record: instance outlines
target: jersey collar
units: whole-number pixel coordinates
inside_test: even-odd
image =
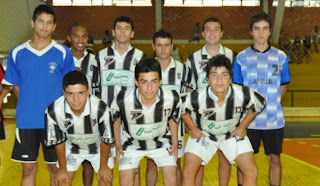
[[[271,48],[271,46],[272,45],[268,44],[269,45],[267,49],[263,51],[260,51],[255,48],[254,47],[253,43],[251,46],[251,49],[258,53],[264,53],[268,52]]]
[[[32,47],[31,48],[30,41],[32,40],[28,40],[28,41],[24,43],[25,47],[30,51],[33,53],[38,56],[42,56],[42,55],[47,53],[56,43],[56,41],[52,40],[50,44],[46,47],[40,51],[37,50]]]
[[[211,86],[208,86],[207,89],[208,95],[216,102],[217,102],[219,98],[217,97],[213,91],[212,92]],[[229,85],[227,93],[225,97],[224,103],[225,101],[226,103],[226,99],[227,101],[229,97],[230,97],[231,93],[231,87],[232,89],[231,85]]]

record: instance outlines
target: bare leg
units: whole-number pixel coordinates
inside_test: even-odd
[[[270,168],[269,173],[270,185],[280,185],[281,183],[282,171],[281,164],[280,155],[276,155],[272,154],[268,156]]]
[[[120,176],[120,185],[123,186],[133,186],[134,182],[134,178],[136,173],[136,169],[129,169],[127,170],[122,170],[119,172]]]
[[[199,157],[192,153],[186,152],[188,153],[185,153],[184,163],[183,176],[183,186],[196,186],[196,178],[200,168],[200,167],[204,168],[201,165],[202,160]]]
[[[158,172],[157,171],[157,167],[153,160],[149,159],[147,159],[147,163],[146,178],[146,185],[149,186],[155,186],[157,181]]]
[[[83,184],[84,186],[88,186],[92,185],[93,181],[94,173],[93,167],[91,165],[89,161],[86,160],[82,162],[83,170],[82,174]]]
[[[196,178],[196,185],[198,186],[202,186],[202,183],[204,175],[204,166],[201,165],[198,171]]]
[[[50,182],[51,186],[52,186],[56,185],[54,183],[54,175],[57,171],[56,164],[55,163],[53,164],[47,164],[47,167],[49,171],[50,175]]]
[[[255,163],[254,157],[252,152],[248,152],[238,155],[238,156],[235,161],[236,161],[237,164],[243,175],[243,185],[246,185],[253,186],[257,185],[257,180],[258,170]]]
[[[134,186],[140,186],[140,168],[136,169],[134,181]]]
[[[176,175],[176,167],[174,166],[164,166],[166,167],[161,167],[160,169],[162,173],[163,177],[164,183],[165,186],[177,186],[177,177],[173,175]]]
[[[178,157],[176,170],[177,174],[177,184],[178,186],[182,185],[182,174],[180,162],[180,157],[179,159]]]
[[[37,168],[37,163],[22,163],[22,175],[21,186],[34,186],[35,184],[35,179]]]
[[[218,150],[219,164],[219,185],[222,186],[228,186],[229,184],[230,174],[231,170],[231,166],[227,159],[225,157],[221,150]]]

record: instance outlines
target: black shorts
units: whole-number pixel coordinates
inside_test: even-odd
[[[56,163],[57,161],[56,153],[54,147],[47,147],[44,145],[45,131],[44,129],[16,129],[16,137],[14,146],[11,159],[15,161],[26,163],[33,163],[37,162],[37,160],[40,144],[41,142],[45,162],[51,164]]]
[[[259,151],[261,140],[263,141],[265,152],[266,155],[274,154],[276,155],[280,155],[282,152],[282,147],[284,135],[284,128],[279,128],[281,129],[263,130],[247,129],[247,135],[249,138],[251,143],[254,150],[254,153],[258,153]]]
[[[5,139],[5,134],[4,123],[4,119],[1,109],[0,112],[0,140]]]

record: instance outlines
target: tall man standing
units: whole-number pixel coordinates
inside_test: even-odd
[[[8,57],[8,64],[3,84],[12,85],[19,88],[19,97],[16,110],[16,138],[11,159],[22,163],[22,178],[21,185],[25,186],[35,185],[35,176],[37,169],[37,161],[39,146],[44,140],[44,115],[46,107],[52,102],[62,95],[62,79],[66,73],[75,69],[72,57],[71,51],[67,48],[57,43],[51,39],[51,35],[56,27],[56,17],[52,8],[45,5],[40,5],[35,8],[31,22],[32,27],[34,31],[32,40],[26,42],[12,49]],[[54,148],[47,148],[42,144],[45,162],[47,163],[51,178],[51,183],[53,186],[53,175],[56,170],[55,165],[57,160]]]
[[[282,151],[282,146],[284,134],[284,126],[285,124],[281,101],[287,90],[287,85],[291,80],[288,64],[288,58],[284,52],[271,46],[268,42],[268,40],[271,34],[272,21],[269,15],[263,12],[254,15],[250,21],[250,31],[253,37],[254,41],[253,45],[239,53],[234,64],[233,82],[239,84],[246,86],[262,94],[266,99],[266,108],[252,122],[249,126],[247,134],[252,144],[255,153],[259,153],[260,142],[263,141],[265,153],[268,157],[270,166],[269,175],[270,185],[281,185],[281,166],[280,155]],[[238,183],[242,185],[242,176],[241,171],[238,170]]]
[[[187,72],[186,80],[187,92],[200,89],[208,86],[207,78],[205,69],[209,59],[219,54],[223,54],[233,62],[237,54],[228,48],[221,45],[220,40],[223,35],[223,25],[221,21],[217,18],[213,17],[209,17],[204,21],[202,31],[202,35],[206,42],[205,46],[201,49],[197,51],[190,55],[186,63]],[[224,157],[224,156],[219,149],[218,153],[219,157],[219,181],[220,185],[228,185],[230,175],[231,167],[228,161]],[[203,175],[203,166],[201,166],[198,173],[197,178],[197,184],[198,186],[202,185]],[[195,116],[192,117],[195,119]]]
[[[164,30],[160,30],[154,34],[152,47],[155,52],[157,61],[159,61],[161,69],[162,77],[162,87],[167,89],[174,90],[180,94],[185,92],[185,88],[183,78],[186,72],[185,67],[181,62],[177,61],[171,57],[171,53],[173,49],[173,39],[171,33]],[[179,124],[178,137],[178,149],[177,172],[177,181],[178,185],[180,185],[182,178],[181,168],[180,163],[180,158],[183,157],[184,151],[184,125],[181,121]],[[147,169],[146,182],[147,186],[152,186],[156,185],[157,179],[157,168],[155,163],[151,159],[147,159]]]

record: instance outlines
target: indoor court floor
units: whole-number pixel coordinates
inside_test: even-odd
[[[320,186],[320,138],[305,138],[285,138],[283,146],[283,153],[281,156],[283,171],[282,186]],[[1,157],[0,178],[0,186],[8,185],[9,186],[16,186],[20,185],[21,175],[21,164],[10,160],[15,134],[15,129],[14,120],[9,119],[5,121],[6,140],[0,140],[0,153]],[[259,172],[258,181],[258,185],[265,186],[269,185],[268,182],[268,161],[264,153],[263,148],[261,148],[259,153],[255,156]],[[205,174],[203,184],[205,186],[217,186],[218,184],[217,166],[218,162],[217,156],[215,156],[205,168]],[[40,153],[39,162],[39,168],[37,174],[37,186],[49,186],[49,174],[43,161],[42,153]],[[145,178],[146,160],[144,159],[141,164],[141,185],[145,185]],[[232,171],[229,185],[237,185],[236,178],[236,166],[232,165]],[[78,171],[73,182],[74,186],[82,185],[81,170]],[[113,185],[118,186],[119,184],[119,178],[118,171],[114,171],[114,180]],[[160,171],[157,185],[163,185]],[[98,185],[95,179],[93,185]],[[290,127],[290,122],[286,124]],[[305,123],[301,122],[302,126]],[[320,123],[316,122],[319,126]],[[116,166],[114,170],[118,168]]]

